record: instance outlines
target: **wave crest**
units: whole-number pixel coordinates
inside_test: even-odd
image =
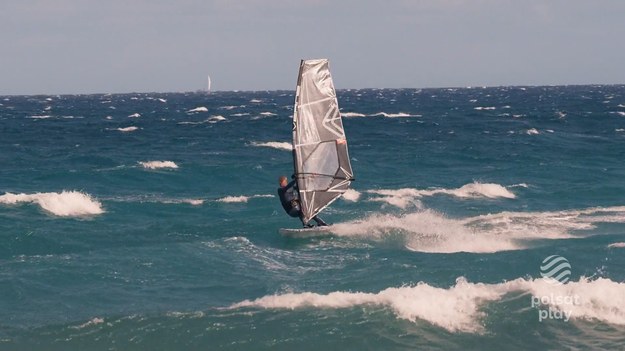
[[[367,193],[382,195],[382,197],[377,197],[368,200],[373,201],[385,202],[391,205],[404,209],[411,204],[419,204],[415,199],[442,194],[454,196],[460,198],[488,198],[492,199],[499,198],[515,199],[517,196],[505,187],[501,185],[493,183],[485,183],[473,182],[456,189],[442,189],[422,190],[410,188],[394,189],[390,189],[368,190]]]
[[[527,306],[531,306],[532,296],[577,296],[576,304],[566,304],[555,301],[547,302],[551,307],[563,311],[568,311],[573,319],[594,319],[613,324],[625,325],[625,283],[619,283],[603,278],[592,280],[582,278],[577,282],[571,282],[557,286],[552,285],[546,279],[528,279],[520,278],[507,282],[492,284],[468,282],[464,277],[458,277],[455,285],[448,288],[440,288],[421,282],[413,286],[391,287],[376,293],[352,292],[339,291],[326,294],[320,294],[311,292],[293,293],[266,296],[253,300],[247,300],[231,305],[229,309],[249,308],[284,309],[318,308],[331,309],[347,308],[365,305],[378,305],[390,308],[398,318],[405,319],[410,321],[423,320],[452,332],[482,333],[484,329],[482,320],[487,314],[480,309],[484,304],[502,300],[505,295],[516,292],[530,293]]]
[[[338,236],[377,241],[398,240],[406,249],[414,251],[443,253],[462,252],[488,253],[527,248],[531,242],[536,240],[574,238],[572,233],[576,231],[594,229],[597,223],[625,223],[625,206],[576,210],[545,212],[504,212],[458,219],[449,218],[433,210],[420,210],[402,215],[384,214],[373,214],[363,219],[334,224],[331,231]]]
[[[139,162],[144,168],[149,169],[157,169],[166,168],[175,169],[179,168],[177,164],[172,161],[148,161],[144,162]]]
[[[0,197],[0,203],[11,205],[19,203],[34,203],[38,205],[44,210],[54,215],[64,217],[77,217],[89,215],[96,215],[104,213],[101,203],[93,199],[90,195],[76,191],[63,191],[59,193],[50,192],[52,193],[18,194],[6,193]]]
[[[268,142],[252,142],[250,145],[258,147],[266,147],[273,148],[281,150],[291,151],[292,149],[292,144],[288,142],[281,142],[272,141]]]
[[[121,132],[132,132],[138,130],[138,127],[134,126],[128,126],[130,127],[126,127],[120,128],[122,127],[115,129]]]
[[[216,200],[217,202],[228,203],[247,203],[250,199],[255,198],[267,198],[274,197],[274,195],[270,195],[266,194],[268,195],[260,195],[244,196],[245,195],[238,196],[227,196]]]

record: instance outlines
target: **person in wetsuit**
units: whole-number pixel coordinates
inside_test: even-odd
[[[308,223],[304,223],[299,200],[299,193],[297,188],[297,184],[296,180],[292,180],[289,184],[286,176],[281,176],[279,179],[280,188],[278,188],[278,192],[279,198],[284,209],[287,214],[292,217],[299,217],[305,227],[312,227],[312,225]],[[328,226],[322,219],[316,216],[311,219],[315,220],[318,226]]]

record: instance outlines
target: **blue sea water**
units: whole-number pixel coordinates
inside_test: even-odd
[[[284,213],[275,196],[278,176],[292,174],[290,146],[293,91],[287,91],[0,97],[0,350],[202,350],[435,349],[446,350],[623,349],[625,341],[625,86],[557,86],[441,89],[338,90],[354,173],[353,189],[324,212],[322,218],[335,224],[333,237],[294,240],[280,236],[277,229],[302,226]],[[570,272],[561,283],[543,279],[543,260],[554,254],[569,260]]]

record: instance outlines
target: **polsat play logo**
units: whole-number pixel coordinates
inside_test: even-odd
[[[545,258],[542,262],[540,269],[541,276],[546,279],[550,283],[559,285],[567,283],[569,281],[571,274],[571,266],[567,259],[561,256],[557,255],[552,255]]]

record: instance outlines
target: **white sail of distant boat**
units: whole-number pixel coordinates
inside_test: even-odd
[[[208,79],[207,92],[210,93],[211,91],[211,79],[210,75],[208,75]]]
[[[349,187],[354,178],[348,154],[347,141],[342,122],[335,90],[329,68],[327,59],[301,60],[296,92],[296,96],[293,120],[293,151],[295,174],[298,184],[303,222],[306,223],[343,194]]]

